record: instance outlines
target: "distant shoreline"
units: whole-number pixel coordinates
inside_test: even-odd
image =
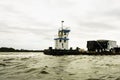
[[[0,52],[43,52],[43,50],[31,50],[21,49],[17,49],[5,47],[1,47],[0,50]]]

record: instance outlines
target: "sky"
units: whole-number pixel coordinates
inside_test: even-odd
[[[61,21],[64,20],[64,25],[65,27],[69,27],[71,31],[69,35],[70,40],[69,41],[69,47],[73,47],[74,48],[79,47],[83,49],[86,49],[86,45],[88,40],[95,40],[102,39],[113,40],[117,41],[117,44],[120,45],[119,37],[120,33],[120,0],[0,0],[0,47],[12,47],[18,49],[35,49],[33,50],[45,49],[51,46],[54,47],[54,39],[57,34],[58,29],[61,27]]]

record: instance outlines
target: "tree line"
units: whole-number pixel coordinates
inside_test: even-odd
[[[0,52],[43,52],[43,50],[31,50],[21,49],[17,49],[5,47],[1,47],[0,50]]]

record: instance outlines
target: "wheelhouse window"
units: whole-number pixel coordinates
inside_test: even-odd
[[[63,41],[66,42],[66,40]]]
[[[63,41],[61,40],[60,38],[59,42]]]

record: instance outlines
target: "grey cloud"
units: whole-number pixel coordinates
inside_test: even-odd
[[[13,17],[17,18],[18,21],[20,21],[19,23],[23,23],[34,26],[37,27],[35,26],[40,27],[38,26],[42,27],[47,26],[48,28],[51,24],[45,22],[41,22],[32,17],[28,16],[28,14],[24,14],[26,13],[20,11],[16,9],[15,8],[15,7],[9,4],[10,5],[6,4],[8,5],[4,4],[0,4],[0,7],[4,9],[2,10],[6,12],[4,13],[7,13],[10,15],[7,17],[12,18],[12,17],[15,18]],[[19,20],[23,19],[22,20],[22,22]],[[10,12],[11,14],[9,14]]]
[[[4,9],[2,10],[5,11],[9,13],[17,13],[15,14],[21,13],[17,10],[15,10],[14,6],[13,6],[9,4],[0,4],[0,8]]]
[[[20,33],[18,34],[22,33],[26,33],[24,34],[29,33],[27,34],[32,33],[43,38],[44,39],[48,39],[49,37],[50,35],[51,37],[51,33],[55,30],[51,29],[43,28],[44,29],[37,28],[39,29],[33,28],[23,28],[19,26],[15,27],[13,26],[9,26],[5,24],[1,24],[3,25],[0,24],[1,27],[0,28],[0,32],[5,33],[9,33],[13,34]],[[1,36],[2,36],[2,35],[1,34]]]
[[[103,15],[105,16],[101,15],[98,16],[94,15],[96,16],[90,15],[86,15],[88,16],[83,16],[85,17],[81,16],[83,17],[75,16],[70,17],[72,18],[72,22],[77,25],[77,28],[81,30],[82,28],[82,31],[99,31],[102,32],[100,31],[105,32],[111,30],[115,30],[119,29],[117,25],[110,24],[112,23],[112,18],[108,16]]]
[[[109,16],[118,17],[120,18],[120,8],[118,9],[113,9],[109,11],[105,12],[105,16]]]
[[[12,29],[6,24],[1,22],[0,23],[0,32],[7,33],[13,33]]]
[[[18,26],[11,25],[8,23],[7,23],[3,20],[0,21],[0,27],[1,25],[0,30],[0,32],[9,33],[18,33],[19,31],[26,32],[26,31],[32,33],[37,34],[35,35],[48,36],[49,33],[46,32],[51,32],[51,29],[48,27],[52,25],[51,24],[44,22],[37,21],[37,20],[32,17],[31,17],[24,13],[16,10],[15,11],[14,7],[13,7],[10,5],[0,4],[0,5],[3,9],[3,10],[8,12],[9,13],[13,13],[8,17],[13,18],[11,17],[16,17],[18,21],[18,23],[19,21]],[[19,26],[19,23],[22,23],[23,23],[23,26]],[[22,19],[22,22],[19,20]],[[15,22],[13,21],[12,21],[13,23]],[[12,16],[15,15],[17,16]],[[26,27],[23,27],[24,26]]]
[[[93,30],[91,29],[100,30],[110,30],[117,29],[115,27],[110,25],[106,23],[98,22],[83,22],[85,23],[80,23],[80,25],[86,26],[84,27],[90,29]]]
[[[71,0],[51,0],[49,3],[53,6],[61,7],[62,8],[66,8],[74,6],[76,3]]]

